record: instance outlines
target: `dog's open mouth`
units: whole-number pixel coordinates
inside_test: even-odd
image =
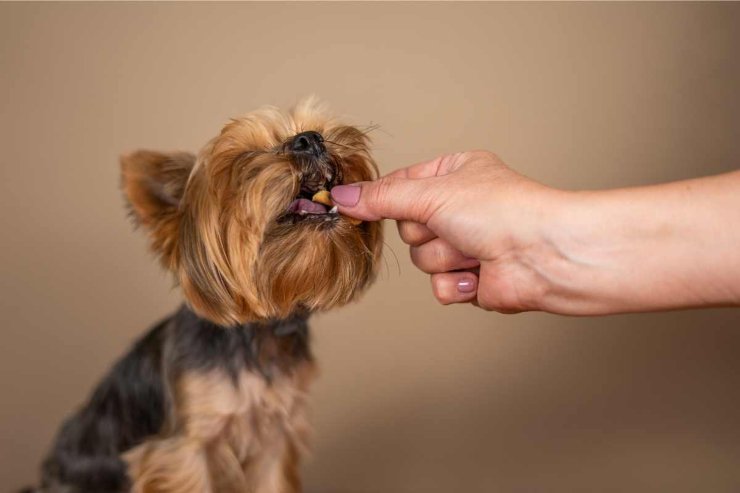
[[[290,148],[300,179],[299,192],[279,216],[276,222],[285,224],[312,223],[331,225],[336,223],[343,218],[355,226],[363,222],[339,214],[337,207],[331,200],[330,192],[333,187],[344,183],[342,167],[335,157],[329,154],[324,146],[324,138],[318,133],[311,130],[298,134],[286,144]]]
[[[332,204],[329,195],[329,190],[323,187],[314,191],[309,188],[302,187],[301,191],[298,196],[290,203],[285,211],[281,216],[279,220],[281,222],[295,223],[307,221],[316,222],[326,222],[338,220],[339,216],[336,206]]]
[[[315,215],[338,214],[336,205],[328,209],[327,205],[304,198],[298,198],[289,205],[287,212],[291,214],[297,214],[302,216],[311,215]]]

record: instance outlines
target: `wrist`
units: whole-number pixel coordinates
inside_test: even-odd
[[[639,306],[633,306],[622,295],[634,289],[629,280],[628,257],[638,255],[639,245],[632,244],[628,239],[640,237],[634,230],[634,223],[627,218],[624,210],[620,210],[619,199],[611,200],[608,196],[611,192],[592,191],[580,192],[562,192],[556,206],[549,209],[542,233],[544,243],[549,246],[549,256],[543,263],[544,277],[550,281],[543,300],[543,310],[568,315],[595,315],[640,310]]]
[[[547,230],[546,237],[558,255],[557,260],[550,263],[551,288],[548,292],[552,312],[583,315],[647,311],[738,304],[737,263],[733,239],[728,238],[727,224],[716,218],[727,212],[727,205],[716,207],[717,190],[704,188],[708,181],[695,180],[654,186],[603,191],[567,192],[561,206],[553,211],[553,219]]]

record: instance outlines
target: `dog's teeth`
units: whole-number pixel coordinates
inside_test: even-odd
[[[336,214],[338,212],[338,208],[335,204],[329,211],[329,213],[334,214]]]

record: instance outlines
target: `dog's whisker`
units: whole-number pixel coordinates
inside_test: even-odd
[[[377,124],[370,124],[363,127],[356,127],[360,132],[361,133],[365,136],[369,135],[370,133],[381,129],[381,125]]]
[[[360,147],[356,146],[352,146],[325,139],[325,142],[350,150],[354,152],[358,152],[362,150],[364,150]]]
[[[401,269],[400,264],[398,257],[393,249],[387,242],[383,241],[384,248],[383,252],[383,256],[385,260],[385,249],[390,250],[390,251],[393,256],[394,257],[397,268],[397,273],[400,277],[401,273]],[[386,260],[386,266],[387,264],[387,258]]]

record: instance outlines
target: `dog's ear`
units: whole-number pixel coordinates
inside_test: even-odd
[[[153,250],[158,254],[166,267],[173,268],[177,246],[179,222],[181,214],[180,205],[189,176],[195,163],[195,156],[187,152],[165,153],[143,150],[121,156],[122,188],[131,213],[137,224],[142,225],[150,235]]]

